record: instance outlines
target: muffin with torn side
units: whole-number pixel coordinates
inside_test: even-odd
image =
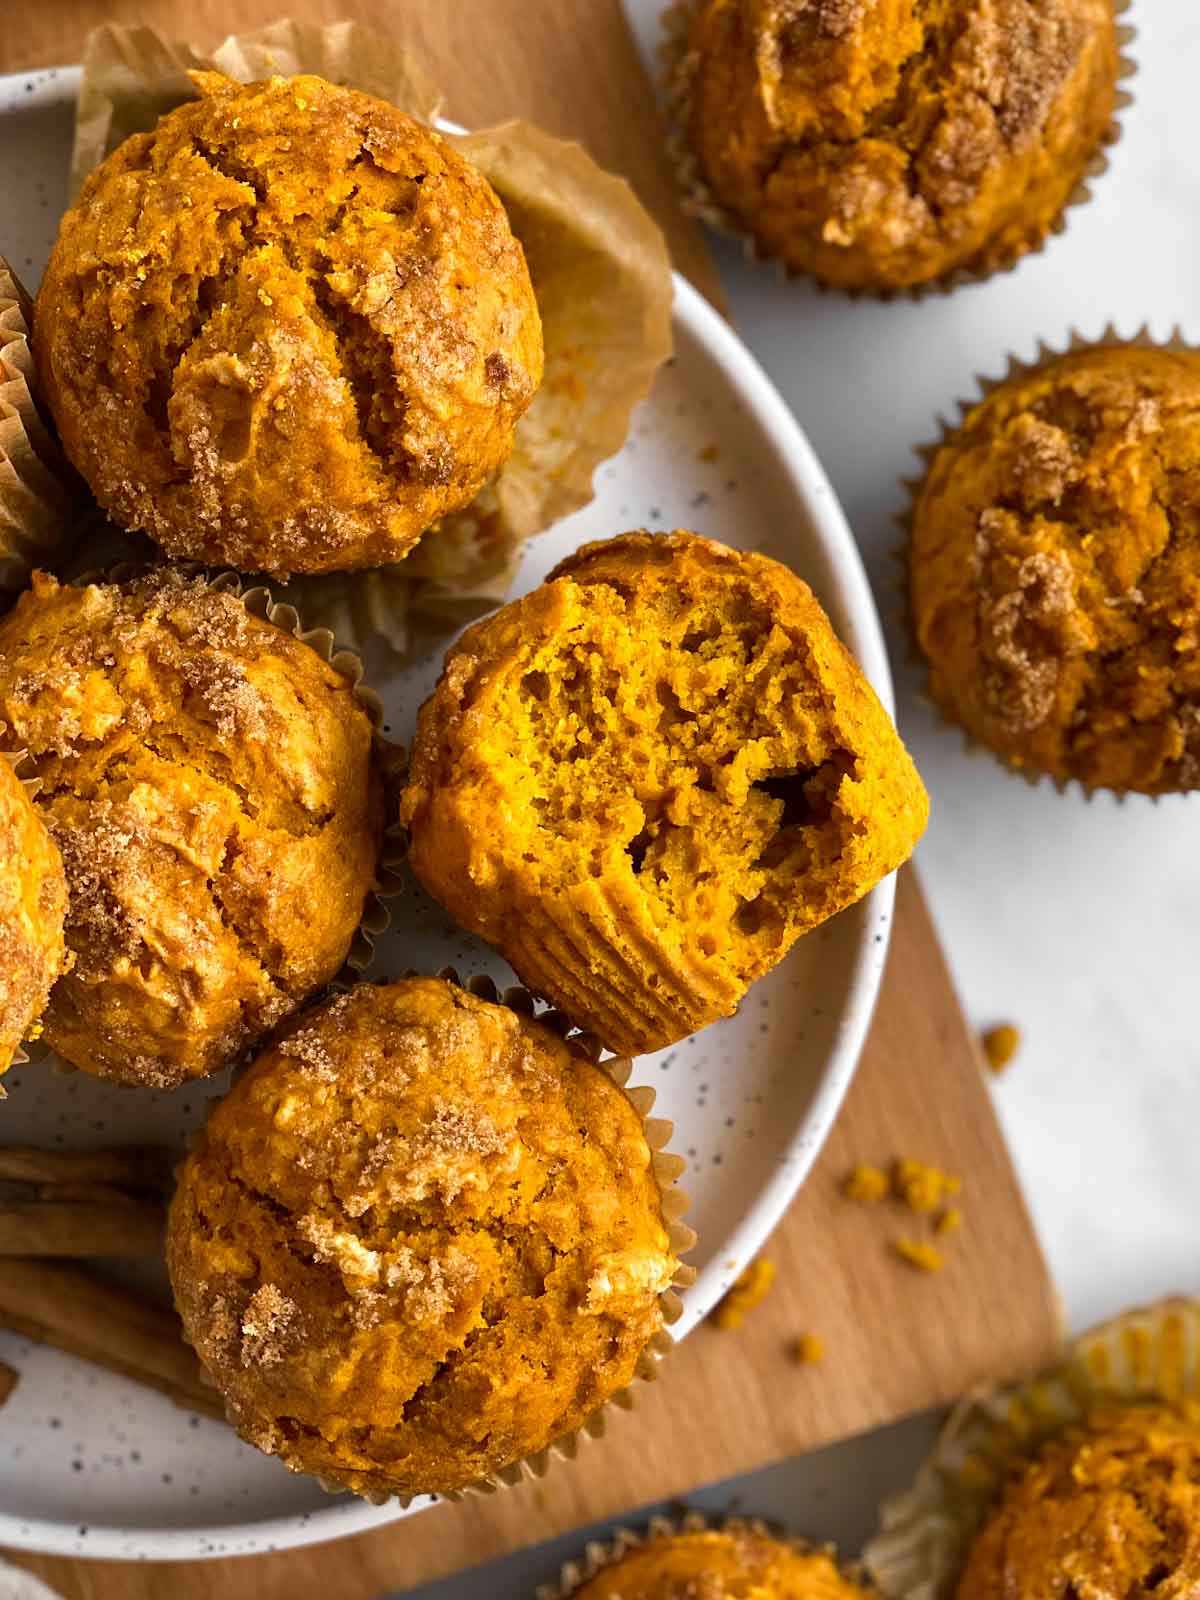
[[[34,338],[39,371],[66,450],[109,515],[124,528],[146,532],[172,556],[281,575],[361,568],[400,560],[437,519],[468,504],[512,450],[514,429],[541,382],[543,355],[540,319],[524,256],[499,199],[481,173],[430,129],[382,101],[311,75],[240,85],[212,71],[192,75],[201,95],[125,141],[89,178],[76,205],[65,216],[38,296]]]
[[[927,821],[927,795],[890,719],[806,585],[780,563],[680,531],[666,536],[637,532],[586,546],[558,567],[539,588],[468,630],[449,651],[439,685],[421,710],[401,811],[411,835],[409,861],[418,879],[464,927],[495,944],[528,985],[615,1051],[631,1054],[658,1049],[735,1010],[750,984],[778,962],[797,938],[858,899],[909,856]]]
[[[186,1333],[224,1396],[241,1435],[291,1468],[373,1499],[450,1492],[520,1474],[520,1463],[579,1429],[639,1374],[646,1375],[667,1341],[663,1323],[679,1309],[669,1292],[689,1237],[668,1221],[665,1186],[683,1165],[653,1152],[655,1133],[616,1082],[581,1047],[524,1014],[441,979],[411,978],[387,986],[362,985],[309,1011],[263,1054],[217,1107],[182,1170],[168,1225],[168,1264]]]
[[[342,967],[375,880],[384,810],[371,721],[352,683],[301,640],[249,612],[237,596],[162,568],[128,582],[65,587],[41,573],[0,625],[0,713],[5,747],[28,750],[28,771],[41,781],[34,803],[63,857],[69,894],[65,934],[75,965],[55,986],[44,1019],[44,1038],[64,1059],[97,1076],[165,1089],[228,1065]]]

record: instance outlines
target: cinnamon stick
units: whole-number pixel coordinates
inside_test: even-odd
[[[0,1202],[0,1257],[99,1257],[132,1259],[153,1256],[160,1252],[166,1210],[156,1201],[136,1201],[116,1190],[79,1200],[58,1199],[51,1191],[49,1198]]]
[[[204,1380],[198,1359],[182,1340],[181,1325],[175,1313],[127,1291],[102,1282],[78,1268],[12,1257],[0,1262],[0,1325],[37,1342],[47,1344],[162,1392],[181,1407],[220,1419],[225,1414],[214,1389]]]
[[[163,1197],[171,1167],[171,1152],[159,1147],[140,1146],[88,1152],[47,1150],[24,1146],[0,1146],[0,1256],[137,1258],[158,1254],[165,1220]]]
[[[154,1193],[162,1192],[169,1182],[175,1158],[167,1148],[156,1146],[138,1146],[94,1151],[46,1150],[25,1146],[0,1146],[0,1179],[39,1184],[95,1184]]]

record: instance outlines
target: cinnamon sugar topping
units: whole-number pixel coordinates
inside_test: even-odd
[[[337,1079],[337,1068],[320,1033],[314,1028],[301,1028],[277,1044],[280,1054],[298,1059],[312,1076],[321,1082],[332,1083]]]
[[[1062,429],[1047,423],[1030,413],[1023,413],[1013,424],[1012,437],[1017,449],[1013,469],[1016,486],[1026,508],[1031,510],[1040,504],[1058,505],[1072,480],[1075,460],[1069,437]]]
[[[251,1296],[241,1319],[241,1358],[244,1365],[270,1366],[283,1361],[300,1336],[300,1308],[272,1283],[264,1283]]]

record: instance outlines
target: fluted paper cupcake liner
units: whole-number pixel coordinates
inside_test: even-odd
[[[690,1510],[677,1517],[653,1517],[644,1531],[623,1527],[616,1529],[607,1540],[589,1542],[581,1556],[562,1564],[557,1582],[538,1587],[534,1600],[570,1600],[585,1585],[605,1570],[617,1564],[632,1551],[656,1540],[676,1537],[682,1534],[712,1532],[769,1538],[801,1555],[820,1554],[836,1559],[836,1551],[832,1545],[818,1545],[784,1532],[757,1518],[726,1517],[710,1518],[697,1511]],[[843,1569],[848,1581],[859,1582],[859,1574],[852,1565]]]
[[[1082,1423],[1097,1406],[1161,1401],[1169,1404],[1200,1399],[1200,1299],[1177,1297],[1121,1315],[1082,1335],[1069,1347],[1061,1361],[1025,1379],[972,1392],[956,1408],[910,1490],[884,1503],[879,1531],[863,1551],[866,1568],[887,1600],[949,1600],[971,1543],[1005,1482],[1035,1457],[1046,1442],[1069,1426]]]
[[[386,902],[397,895],[404,884],[400,872],[405,852],[405,834],[397,820],[398,799],[406,765],[406,749],[382,734],[384,711],[379,695],[366,683],[362,661],[355,652],[339,647],[332,632],[324,626],[307,628],[295,606],[277,601],[265,585],[248,585],[241,575],[228,569],[212,572],[195,564],[170,564],[171,569],[190,577],[202,577],[213,592],[234,594],[250,614],[283,630],[310,648],[342,677],[352,690],[355,701],[366,714],[373,730],[374,759],[385,791],[385,825],[374,885],[368,896],[342,970],[350,977],[366,970],[374,959],[375,943],[389,928],[392,915]],[[122,584],[147,571],[162,570],[163,566],[121,562],[102,572],[84,572],[72,580],[78,587],[97,582]],[[70,1075],[80,1069],[56,1056],[52,1069],[59,1075]],[[36,1044],[34,1059],[43,1059],[50,1052],[44,1044]]]
[[[7,261],[0,256],[0,611],[26,586],[33,567],[57,556],[84,497],[84,488],[55,441],[38,402],[38,386],[31,350],[32,308],[29,298]]]
[[[922,467],[919,473],[898,480],[905,505],[894,519],[901,538],[891,553],[895,574],[896,602],[893,614],[902,631],[907,663],[925,673],[922,697],[943,726],[957,730],[968,756],[985,752],[1005,773],[1035,788],[1047,783],[1061,795],[1076,790],[1090,803],[1099,794],[1109,794],[1122,804],[1134,793],[1157,804],[1164,796],[1087,784],[1075,777],[1065,779],[1010,763],[964,726],[935,697],[930,687],[930,664],[919,644],[911,604],[911,558],[913,530],[918,499],[934,459],[963,425],[968,415],[1004,386],[1031,377],[1066,356],[1093,350],[1133,347],[1188,354],[1197,353],[1197,346],[1186,340],[1178,324],[1165,340],[1155,338],[1147,322],[1125,337],[1110,321],[1095,338],[1087,338],[1072,326],[1061,349],[1040,340],[1031,360],[1009,354],[1004,373],[998,377],[976,372],[974,376],[975,396],[956,400],[957,417],[937,417],[938,437],[912,448]]]
[[[275,592],[299,605],[305,616],[359,646],[378,636],[402,657],[409,649],[415,623],[445,629],[472,619],[500,604],[509,590],[524,541],[593,499],[593,473],[624,443],[631,415],[671,351],[672,273],[664,238],[627,183],[601,170],[581,147],[516,120],[472,135],[444,135],[480,169],[499,195],[527,258],[543,325],[546,370],[541,388],[517,428],[513,452],[492,483],[464,510],[441,520],[403,562],[368,572],[294,578]],[[163,39],[151,29],[107,25],[90,36],[85,53],[72,171],[75,187],[126,135],[152,127],[161,114],[195,95],[186,73],[198,67],[216,68],[239,81],[310,71],[383,98],[423,122],[434,123],[442,95],[402,47],[351,22],[320,27],[284,20],[256,33],[229,38],[211,54]]]
[[[741,243],[747,261],[773,264],[781,281],[801,279],[814,283],[822,292],[843,294],[852,299],[870,298],[887,301],[902,298],[916,301],[1013,271],[1024,259],[1041,253],[1052,239],[1065,231],[1072,210],[1091,201],[1093,184],[1109,169],[1109,152],[1121,137],[1123,115],[1134,99],[1125,85],[1138,71],[1131,52],[1137,31],[1130,24],[1117,20],[1118,68],[1113,120],[1054,221],[1039,240],[986,267],[959,266],[926,283],[895,289],[873,290],[838,286],[790,265],[764,249],[751,229],[714,195],[703,174],[690,135],[694,76],[699,62],[689,43],[693,17],[706,0],[672,0],[663,14],[664,37],[659,52],[663,70],[662,86],[667,108],[667,150],[685,210],[720,233]],[[1133,0],[1115,0],[1114,12],[1118,20],[1128,13]]]
[[[678,1183],[687,1163],[665,1150],[674,1130],[672,1122],[651,1115],[657,1092],[648,1086],[627,1087],[633,1064],[628,1057],[601,1058],[602,1045],[592,1036],[578,1032],[560,1012],[536,1013],[535,997],[518,985],[501,992],[489,977],[476,977],[464,986],[454,968],[443,968],[436,976],[467,989],[485,1001],[501,1004],[548,1027],[585,1059],[600,1067],[625,1094],[641,1119],[662,1203],[662,1215],[677,1268],[672,1284],[658,1296],[664,1326],[655,1334],[638,1359],[632,1384],[612,1395],[576,1428],[551,1441],[546,1447],[511,1464],[493,1476],[458,1490],[438,1492],[438,1499],[457,1500],[469,1495],[491,1494],[546,1475],[556,1459],[574,1460],[585,1441],[604,1437],[611,1409],[633,1410],[637,1383],[656,1380],[660,1364],[675,1344],[669,1330],[683,1311],[679,1292],[695,1282],[696,1272],[681,1261],[694,1247],[698,1236],[682,1219],[690,1207],[690,1197]],[[366,1493],[352,1489],[331,1475],[316,1477],[322,1489],[331,1494],[353,1493],[377,1506],[395,1501],[404,1509],[420,1496],[410,1494]]]

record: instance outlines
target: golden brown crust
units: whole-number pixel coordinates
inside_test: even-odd
[[[380,783],[373,765],[371,724],[346,680],[304,643],[248,613],[240,600],[165,568],[122,586],[63,587],[42,574],[0,625],[0,714],[10,748],[25,748],[43,785],[36,804],[63,854],[70,894],[66,939],[76,958],[73,971],[58,982],[45,1018],[45,1037],[64,1058],[99,1076],[165,1088],[224,1066],[340,969],[373,883],[382,826]]]
[[[0,875],[0,1074],[7,1070],[22,1039],[27,1038],[44,1011],[52,985],[67,963],[63,931],[67,891],[60,854],[9,762],[0,755],[0,861],[6,864]]]
[[[910,603],[915,635],[930,664],[930,691],[945,710],[1010,765],[1063,782],[1156,794],[1200,786],[1200,549],[1194,531],[1194,507],[1200,492],[1200,356],[1130,345],[1076,352],[1003,384],[967,416],[934,457],[915,504],[910,552]]]
[[[574,1591],[570,1600],[861,1600],[866,1592],[842,1575],[829,1552],[805,1548],[773,1537],[758,1527],[732,1524],[722,1529],[667,1534],[632,1548]]]
[[[146,531],[172,555],[282,574],[370,566],[401,559],[433,521],[469,502],[512,449],[513,429],[541,381],[541,325],[525,262],[499,200],[481,174],[434,133],[384,102],[311,76],[243,86],[208,72],[195,77],[204,98],[171,111],[152,133],[131,136],[91,177],[63,223],[38,299],[35,340],[39,369],[66,448],[101,503],[121,525]]]
[[[259,1060],[219,1106],[184,1169],[169,1223],[168,1257],[176,1299],[189,1337],[229,1401],[241,1434],[294,1469],[329,1477],[363,1494],[444,1492],[480,1482],[570,1432],[632,1379],[639,1357],[663,1325],[659,1299],[676,1271],[647,1140],[634,1107],[607,1075],[542,1025],[441,980],[412,978],[386,987],[363,985],[307,1014]]]
[[[698,0],[676,90],[691,114],[687,132],[711,193],[764,250],[794,269],[843,287],[886,291],[928,283],[961,268],[983,272],[1008,263],[1043,241],[1112,124],[1119,64],[1112,0],[851,0]]]
[[[584,547],[530,594],[468,630],[448,654],[440,683],[421,711],[401,813],[411,832],[410,863],[423,884],[465,927],[496,944],[526,982],[617,1052],[655,1050],[734,1010],[749,985],[778,961],[798,936],[856,900],[909,855],[926,822],[926,793],[889,719],[805,584],[778,563],[678,531],[670,536],[635,533]]]
[[[1200,1583],[1200,1411],[1193,1404],[1180,1410],[1150,1405],[1108,1409],[1049,1442],[1035,1460],[1005,1488],[986,1523],[973,1540],[956,1592],[958,1600],[1030,1600],[1036,1596],[1079,1594],[1094,1600],[1139,1600],[1152,1594],[1181,1597],[1195,1593]]]

